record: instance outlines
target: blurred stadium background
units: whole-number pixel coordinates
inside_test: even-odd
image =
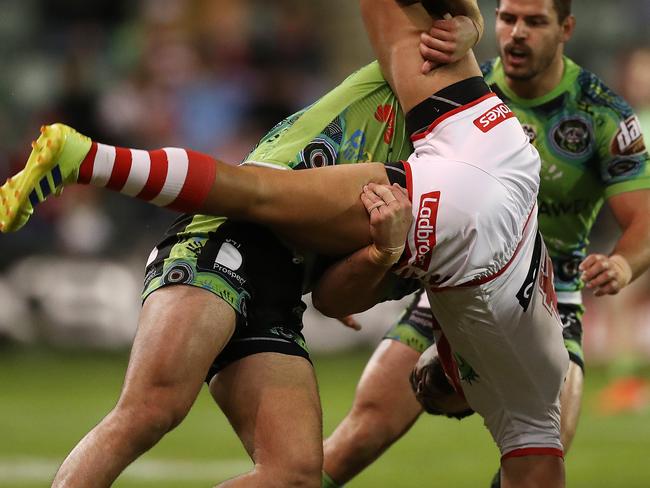
[[[0,180],[21,169],[40,124],[61,120],[100,140],[114,144],[150,148],[179,144],[237,163],[267,129],[280,119],[314,100],[372,57],[354,0],[134,0],[0,0]],[[63,198],[49,200],[23,231],[0,239],[0,487],[43,487],[74,443],[110,408],[117,397],[137,319],[143,266],[150,249],[173,217],[171,213],[106,192],[78,187],[66,189]],[[585,346],[588,366],[583,420],[567,464],[569,487],[650,487],[650,276],[645,276],[617,297],[594,300],[586,293]],[[410,434],[350,486],[361,487],[486,486],[497,464],[497,451],[476,417],[463,422],[422,418]],[[650,0],[591,0],[573,3],[579,26],[567,52],[579,63],[600,75],[635,107],[647,131],[650,124]],[[224,418],[204,393],[187,421],[133,467],[115,485],[121,487],[204,487],[244,470],[250,464]],[[347,411],[361,370],[372,349],[403,304],[392,303],[362,315],[363,331],[353,332],[311,310],[306,315],[306,330],[319,376],[327,435]],[[493,0],[480,0],[486,19],[486,36],[476,51],[480,61],[495,55]],[[616,225],[604,211],[592,237],[592,250],[608,250],[617,234]]]

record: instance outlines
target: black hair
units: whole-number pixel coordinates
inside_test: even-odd
[[[571,13],[571,0],[553,0],[553,4],[554,8],[557,13],[559,23],[562,24]],[[500,7],[500,0],[497,0],[497,8]]]
[[[415,376],[415,370],[411,372],[410,382],[416,398],[426,412],[432,415],[443,415],[449,418],[454,418],[460,420],[473,414],[475,411],[469,408],[456,412],[451,413],[440,409],[436,403],[431,401],[443,396],[457,395],[456,391],[447,378],[439,358],[435,357],[430,364],[426,367],[428,372],[427,379],[424,384],[418,385]],[[422,390],[419,386],[423,386]]]

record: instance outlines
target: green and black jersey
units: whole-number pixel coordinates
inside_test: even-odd
[[[485,63],[482,68],[486,81],[516,114],[542,158],[541,182],[539,197],[539,225],[555,266],[555,287],[558,292],[574,292],[582,287],[577,266],[585,258],[589,235],[597,215],[605,199],[624,192],[650,188],[650,164],[637,117],[627,103],[612,91],[596,76],[565,57],[565,68],[561,83],[547,95],[534,99],[522,99],[509,89],[500,59],[495,59]]]
[[[382,76],[378,63],[373,62],[351,75],[339,85],[316,102],[279,123],[266,134],[254,149],[244,160],[244,164],[255,164],[283,169],[302,169],[332,165],[374,161],[379,162],[392,162],[408,158],[413,149],[406,133],[403,114],[396,98]],[[185,229],[175,226],[179,237],[208,233],[224,222],[226,218],[200,215],[195,215],[191,220],[184,218]]]

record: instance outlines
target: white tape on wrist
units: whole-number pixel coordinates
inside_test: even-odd
[[[382,248],[378,248],[374,243],[370,245],[368,250],[370,259],[373,263],[380,266],[389,267],[393,266],[394,264],[398,262],[403,252],[405,247],[404,245],[398,247]]]

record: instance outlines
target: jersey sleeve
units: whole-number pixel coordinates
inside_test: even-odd
[[[595,134],[597,145],[597,155],[600,174],[605,187],[605,194],[607,198],[617,194],[640,189],[650,189],[650,157],[646,148],[638,117],[634,114],[633,110],[625,100],[603,85],[598,90],[605,103],[598,107],[594,107],[597,111]]]
[[[489,60],[484,62],[480,64],[480,69],[484,78],[486,78],[486,80],[490,79],[491,76],[493,72],[496,60],[497,59],[491,59]]]

